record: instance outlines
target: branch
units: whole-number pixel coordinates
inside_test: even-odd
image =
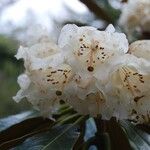
[[[97,16],[102,19],[110,23],[114,23],[114,22],[110,16],[104,11],[106,10],[104,10],[99,6],[96,4],[97,3],[92,0],[79,0],[86,5],[90,10],[91,11]]]

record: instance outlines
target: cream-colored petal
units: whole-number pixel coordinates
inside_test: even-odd
[[[66,30],[68,26],[73,29],[74,25],[68,25],[66,26],[65,26],[60,35],[59,45],[63,50],[64,56],[66,59],[67,63],[69,63],[74,69],[76,72],[83,70],[88,73],[93,73],[106,63],[113,57],[117,55],[122,55],[128,51],[128,42],[125,35],[122,33],[114,33],[106,31],[99,31],[94,28],[86,27],[79,27],[75,26],[75,31],[73,30],[75,32],[70,32],[70,30]],[[68,36],[64,36],[62,35],[70,35]],[[68,42],[63,42],[64,40]],[[63,36],[64,38],[61,37]]]
[[[115,116],[118,117],[115,115],[119,114],[118,118],[122,119],[123,118],[131,118],[138,121],[139,122],[147,122],[147,119],[143,120],[142,121],[141,117],[144,118],[143,116],[145,116],[146,119],[148,114],[149,116],[150,100],[149,102],[150,96],[149,92],[150,88],[150,74],[145,69],[145,72],[141,71],[139,67],[137,69],[137,64],[135,64],[131,61],[127,62],[129,63],[118,65],[114,71],[110,73],[110,78],[107,83],[105,87],[106,100],[106,104],[111,105],[114,110]],[[125,112],[121,114],[121,112]],[[134,117],[135,115],[136,117],[135,119]],[[139,118],[141,119],[137,119],[137,118]],[[113,101],[113,106],[112,104]]]
[[[136,57],[146,59],[148,61],[150,61],[150,40],[138,40],[140,41],[136,41],[130,44],[129,51],[129,53],[135,55]]]
[[[150,1],[148,0],[128,0],[128,1],[124,6],[122,10],[122,14],[121,14],[119,19],[119,23],[125,30],[128,34],[129,35],[131,34],[136,30],[150,31],[150,26],[148,26],[150,23]]]

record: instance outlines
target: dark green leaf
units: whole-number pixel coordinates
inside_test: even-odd
[[[103,121],[103,120],[100,122],[99,123],[104,124],[102,125],[101,126],[102,129],[98,129],[98,130],[102,130],[104,132],[101,137],[101,138],[103,141],[102,145],[104,146],[102,147],[107,147],[107,149],[110,149],[111,146],[111,150],[132,150],[132,149],[126,135],[123,130],[119,124],[116,120],[117,119],[113,118],[108,121]],[[107,143],[110,143],[110,146],[106,146]],[[98,121],[97,123],[98,125]]]
[[[12,149],[14,150],[33,150],[68,150],[72,149],[73,145],[79,136],[79,132],[78,134],[77,129],[76,123],[77,124],[84,118],[79,118],[77,121],[70,125],[56,126],[54,127],[50,130],[46,132],[35,135],[27,139],[20,145],[15,148]]]
[[[121,124],[125,129],[127,135],[130,140],[131,144],[133,147],[133,149],[138,150],[149,150],[150,148],[150,134],[142,131],[143,130],[140,130],[128,121],[122,121],[120,122]]]
[[[0,131],[4,130],[9,127],[26,119],[29,118],[37,116],[37,112],[33,111],[26,111],[28,112],[19,113],[21,114],[14,115],[4,118],[0,119]]]
[[[54,150],[67,150],[71,149],[72,146],[76,138],[78,138],[78,133],[76,132],[76,128],[74,127],[71,128],[59,138],[52,143],[53,144],[48,145],[49,143],[50,142],[52,141],[59,135],[67,128],[68,128],[68,125],[65,125],[60,127],[56,127],[51,130],[34,136],[27,139],[24,143],[19,146],[18,145],[15,149],[14,147],[13,150],[47,150],[51,149]],[[47,145],[49,146],[48,147],[44,147]]]
[[[14,125],[8,128],[7,129],[0,132],[0,149],[4,150],[15,146],[26,139],[27,138],[41,132],[49,130],[54,123],[52,120],[48,119],[44,119],[41,117],[37,117],[35,118],[31,118]]]
[[[147,133],[148,134],[150,134],[150,125],[143,124],[140,124],[136,125],[137,128]]]

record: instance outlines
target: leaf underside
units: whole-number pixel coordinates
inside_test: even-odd
[[[150,149],[150,131],[148,126],[139,125],[136,127],[128,121],[123,120],[123,121],[118,122],[113,118],[109,121],[105,121],[97,119],[90,118],[83,121],[79,123],[84,117],[77,115],[73,111],[72,116],[66,115],[68,114],[63,114],[64,116],[59,117],[56,119],[61,120],[60,117],[66,121],[60,121],[60,123],[56,123],[55,121],[48,119],[44,119],[41,117],[36,117],[31,113],[25,114],[21,117],[13,116],[0,120],[0,150],[9,150],[7,149],[16,150],[25,150],[23,149],[30,150],[71,150],[69,149],[78,150],[94,149],[113,150],[146,150]]]

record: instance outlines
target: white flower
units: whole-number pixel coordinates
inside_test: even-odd
[[[108,26],[105,31],[99,31],[95,28],[91,27],[78,27],[75,25],[66,25],[62,30],[59,39],[59,45],[62,50],[62,54],[65,58],[66,63],[70,65],[75,73],[74,79],[72,81],[66,88],[67,103],[74,107],[79,113],[84,114],[90,114],[91,116],[95,116],[99,114],[103,114],[104,108],[106,108],[105,99],[103,94],[103,88],[104,80],[107,80],[108,71],[117,61],[118,57],[125,54],[128,50],[128,42],[124,33],[117,33],[112,25]],[[98,79],[101,84],[96,84]],[[111,116],[103,118],[110,118]],[[105,69],[108,68],[108,70]],[[89,97],[90,94],[90,99]]]
[[[68,104],[74,108],[79,114],[95,117],[100,114],[103,119],[109,119],[113,116],[119,119],[133,119],[141,123],[150,121],[150,113],[149,109],[150,105],[150,92],[149,94],[150,86],[150,78],[149,45],[149,41],[138,41],[130,45],[130,49],[128,53],[128,42],[124,33],[117,33],[112,25],[108,26],[105,31],[99,31],[95,28],[91,27],[78,27],[75,25],[66,25],[62,30],[59,39],[58,45],[47,40],[41,41],[30,47],[20,47],[16,56],[17,59],[24,59],[25,73],[18,77],[18,82],[21,88],[13,99],[18,102],[25,97],[37,109],[41,111],[43,115],[50,116],[60,107],[60,100],[64,100]]]
[[[76,74],[70,82],[64,89],[64,95],[65,93],[64,100],[65,102],[71,106],[80,114],[85,115],[89,115],[93,117],[95,117],[102,112],[103,104],[105,104],[105,100],[103,95],[100,91],[95,85],[96,79],[88,76],[87,76],[83,78],[82,76]]]
[[[51,112],[53,112],[58,109],[57,108],[62,97],[64,93],[63,92],[64,87],[65,87],[72,78],[73,74],[71,67],[68,65],[64,64],[53,68],[54,67],[42,68],[35,70],[33,70],[22,75],[18,77],[18,82],[21,88],[17,94],[14,98],[18,103],[22,98],[26,97],[28,100],[30,102],[37,108],[41,110],[41,112],[45,115],[51,115]]]
[[[91,27],[78,27],[75,25],[67,25],[62,29],[59,40],[59,46],[65,51],[62,51],[66,54],[65,56],[67,60],[67,62],[75,67],[75,69],[80,70],[79,66],[76,66],[76,63],[80,64],[80,65],[84,71],[85,70],[89,72],[94,72],[98,66],[99,66],[106,62],[110,59],[115,55],[122,54],[126,53],[128,49],[128,42],[125,35],[122,33],[116,33],[114,29],[111,24],[106,30],[107,31],[99,31],[95,28]]]
[[[18,53],[14,56],[18,59],[23,59],[24,61],[25,68],[28,70],[38,69],[43,67],[47,67],[52,65],[55,66],[55,64],[61,64],[63,61],[64,60],[60,53],[60,51],[59,47],[55,44],[51,42],[41,42],[43,43],[38,43],[30,47],[24,47],[20,46],[19,50],[18,48]]]
[[[121,59],[125,61],[119,64],[112,70],[110,70],[110,74],[108,82],[105,87],[106,103],[109,107],[110,105],[109,111],[112,110],[112,115],[120,119],[133,119],[141,123],[144,122],[149,122],[150,120],[150,109],[149,111],[150,105],[150,92],[149,94],[150,88],[150,68],[146,63],[145,65],[146,62],[141,59],[136,58],[136,57],[129,54],[125,54],[127,55],[120,58]]]
[[[93,93],[87,94],[85,99],[81,99],[78,97],[74,95],[71,96],[71,100],[68,100],[67,103],[71,105],[79,114],[84,115],[89,115],[93,117],[95,117],[100,114],[102,114],[102,112],[105,108],[105,100],[102,93],[99,91],[95,93]]]
[[[106,30],[107,31],[99,31],[95,28],[91,27],[78,27],[75,25],[67,25],[65,26],[64,26],[61,32],[59,39],[59,45],[63,52],[62,52],[68,64],[71,65],[74,71],[81,76],[83,75],[95,76],[96,78],[105,77],[105,71],[106,66],[110,67],[108,66],[113,63],[112,59],[115,60],[119,56],[125,54],[128,50],[128,42],[124,33],[117,33],[112,25],[109,25]]]
[[[125,5],[122,11],[122,13],[119,20],[119,24],[125,29],[128,34],[129,34],[135,30],[135,29],[139,29],[145,31],[150,31],[150,1],[148,0],[129,0]]]
[[[18,83],[21,89],[18,91],[17,95],[12,98],[17,102],[18,102],[25,97],[24,94],[26,90],[27,90],[30,85],[31,82],[29,78],[26,74],[23,74],[19,76],[18,79]]]
[[[29,47],[23,48],[24,47],[19,48],[18,52],[16,56],[18,59],[23,58],[24,60],[26,71],[25,69],[25,74],[22,75],[18,77],[18,82],[21,88],[17,94],[14,98],[17,102],[21,100],[22,98],[26,97],[36,108],[41,110],[41,112],[45,115],[49,115],[57,109],[60,100],[63,95],[63,90],[64,88],[72,78],[73,76],[72,68],[68,65],[64,63],[63,62],[63,57],[60,55],[58,46],[52,43],[44,43],[46,42],[42,43],[36,44],[28,48]]]
[[[150,61],[150,40],[138,40],[140,41],[136,41],[130,44],[129,51],[129,53],[134,55],[139,58],[142,58],[148,61]]]

